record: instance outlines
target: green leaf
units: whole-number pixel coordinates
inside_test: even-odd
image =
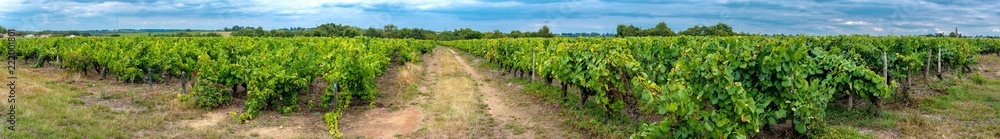
[[[658,114],[665,114],[668,109],[667,106],[662,106],[658,108]]]
[[[806,131],[806,126],[803,124],[796,124],[795,127],[796,131],[798,131],[800,133],[805,133]]]
[[[729,120],[725,119],[719,119],[717,123],[716,121],[716,126],[719,127],[724,127],[728,124]]]
[[[667,106],[667,110],[671,112],[673,112],[677,110],[678,108],[678,103],[669,103]]]
[[[785,117],[787,112],[788,111],[783,110],[785,109],[782,109],[775,111],[775,114],[776,118],[780,119]]]

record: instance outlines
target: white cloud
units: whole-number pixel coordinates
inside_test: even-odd
[[[26,5],[22,4],[25,0],[0,0],[0,13],[7,12],[17,11],[21,9],[21,8],[25,8],[25,6]]]
[[[757,33],[850,34],[909,33],[918,34],[951,32],[951,28],[958,27],[969,34],[998,35],[1000,23],[990,22],[1000,19],[1000,3],[973,1],[956,1],[956,3],[975,3],[979,4],[947,5],[937,4],[923,0],[856,0],[823,2],[807,1],[714,0],[704,1],[685,0],[666,3],[658,0],[644,2],[638,1],[625,2],[604,0],[565,0],[546,2],[526,2],[526,0],[287,0],[164,0],[160,2],[100,1],[93,2],[0,0],[0,24],[30,29],[104,29],[114,25],[117,17],[121,16],[121,28],[173,28],[216,29],[231,25],[252,26],[261,26],[267,29],[291,27],[309,27],[326,23],[336,23],[362,27],[380,27],[386,24],[395,24],[400,27],[414,27],[438,30],[468,27],[476,30],[487,31],[498,29],[505,32],[515,29],[525,31],[537,30],[540,25],[548,25],[553,32],[613,32],[617,24],[631,24],[646,27],[665,21],[676,32],[695,25],[710,25],[721,22],[728,24],[738,31]],[[890,13],[882,14],[880,9],[887,9]]]
[[[147,3],[131,3],[112,1],[107,2],[95,3],[67,2],[57,2],[46,4],[40,4],[42,10],[51,11],[56,13],[73,17],[85,17],[106,16],[107,14],[122,13],[133,13],[143,11],[149,12],[150,11],[179,11],[174,5],[165,2]]]
[[[850,25],[870,25],[870,23],[863,21],[845,21],[847,22],[843,22],[843,24]]]
[[[412,10],[427,10],[448,8],[473,5],[478,6],[514,6],[519,5],[522,3],[512,1],[502,2],[484,2],[473,0],[253,0],[253,3],[257,3],[261,6],[284,9],[289,8],[303,8],[307,9],[320,7],[326,5],[352,5],[365,8],[369,8],[380,5],[397,5],[404,8]]]

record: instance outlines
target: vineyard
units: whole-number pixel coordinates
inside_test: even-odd
[[[877,109],[870,114],[881,115],[881,106],[887,98],[910,98],[909,89],[916,76],[941,78],[943,72],[967,73],[975,71],[978,57],[985,54],[1000,54],[1000,40],[988,39],[937,38],[905,36],[809,36],[763,37],[759,36],[707,37],[680,36],[674,37],[580,38],[510,38],[443,41],[357,37],[352,38],[298,37],[287,38],[243,37],[206,38],[194,37],[56,38],[20,39],[13,56],[35,67],[55,66],[78,74],[98,73],[99,80],[113,80],[126,83],[149,84],[164,82],[170,79],[192,81],[181,86],[192,86],[175,97],[186,104],[206,109],[218,108],[234,103],[246,104],[244,110],[231,114],[235,121],[242,123],[255,119],[263,111],[272,110],[281,113],[290,113],[301,110],[299,94],[308,91],[317,78],[326,82],[319,107],[330,110],[322,115],[330,136],[341,137],[340,119],[353,102],[360,99],[373,108],[380,94],[376,80],[391,67],[404,62],[416,62],[439,45],[457,48],[497,65],[505,72],[534,79],[538,78],[546,85],[560,87],[562,102],[568,101],[573,88],[578,90],[580,98],[571,109],[584,109],[588,101],[598,104],[605,117],[623,115],[639,126],[632,138],[746,138],[758,135],[772,126],[790,121],[795,132],[807,136],[818,134],[827,126],[827,107],[836,100],[872,105]]]
[[[215,108],[230,103],[234,96],[242,94],[246,97],[246,109],[236,117],[239,122],[254,119],[260,110],[271,109],[285,113],[298,110],[296,93],[305,90],[314,78],[322,78],[331,83],[322,96],[324,101],[322,107],[333,107],[332,111],[324,116],[332,135],[339,136],[337,125],[340,114],[355,96],[367,101],[373,101],[377,93],[374,79],[388,67],[392,58],[408,61],[418,60],[420,54],[425,53],[433,47],[433,42],[427,41],[396,39],[358,38],[254,38],[236,37],[234,38],[59,38],[18,40],[22,45],[17,48],[14,55],[26,61],[33,58],[36,68],[55,61],[67,70],[85,73],[89,70],[96,70],[104,80],[109,74],[123,82],[160,82],[165,78],[195,77],[197,80],[190,94],[179,94],[178,98],[183,101],[191,101],[195,105],[205,108]],[[245,88],[244,92],[237,88]]]
[[[684,138],[708,136],[712,138],[745,138],[761,131],[763,127],[787,120],[793,121],[795,132],[806,133],[824,127],[825,110],[829,102],[838,99],[862,99],[879,106],[883,99],[895,95],[906,95],[907,86],[901,86],[899,82],[910,82],[909,77],[920,71],[940,73],[940,68],[970,71],[975,57],[980,53],[996,52],[997,40],[975,40],[944,38],[902,37],[834,36],[819,37],[800,36],[796,37],[672,37],[545,39],[502,39],[454,41],[445,43],[484,57],[513,73],[538,75],[549,83],[556,80],[562,83],[563,97],[567,97],[567,85],[581,89],[579,108],[593,95],[609,116],[615,112],[624,112],[635,122],[641,114],[650,113],[664,117],[644,124],[643,129],[632,137],[655,138]]]

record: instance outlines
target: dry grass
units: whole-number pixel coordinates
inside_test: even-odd
[[[423,76],[423,68],[418,65],[414,63],[404,63],[403,68],[399,68],[398,71],[397,84],[401,86],[409,86],[409,85],[417,83]]]
[[[18,132],[0,130],[0,136],[12,138],[192,138],[246,138],[251,134],[238,134],[237,131],[254,131],[258,129],[278,128],[292,131],[295,135],[282,136],[277,138],[300,137],[318,138],[327,135],[320,113],[301,112],[287,117],[277,113],[268,111],[261,113],[259,118],[245,124],[236,124],[227,112],[242,110],[242,106],[237,102],[232,105],[212,110],[205,110],[177,101],[177,93],[181,92],[178,81],[172,80],[165,84],[157,82],[152,89],[146,84],[121,83],[111,79],[100,81],[94,72],[86,76],[79,73],[71,73],[52,67],[19,69],[16,73],[18,89],[17,102]],[[3,106],[7,106],[6,101],[1,101]],[[0,82],[8,82],[5,77]]]

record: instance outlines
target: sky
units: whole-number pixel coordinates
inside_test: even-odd
[[[140,0],[112,1],[90,0],[0,0],[0,26],[23,30],[86,30],[121,29],[218,29],[235,25],[261,27],[268,29],[295,27],[312,27],[327,23],[336,23],[362,27],[381,27],[388,24],[404,27],[422,28],[439,31],[466,27],[482,31],[500,30],[507,33],[512,30],[537,31],[543,24],[555,33],[578,32],[613,33],[618,24],[630,24],[645,28],[651,27],[661,21],[677,32],[696,25],[713,25],[721,22],[732,26],[735,31],[770,34],[776,33],[817,35],[850,34],[895,35],[941,33],[947,34],[957,27],[963,35],[1000,35],[1000,2],[992,0],[743,0],[492,0],[166,0],[162,1]]]

